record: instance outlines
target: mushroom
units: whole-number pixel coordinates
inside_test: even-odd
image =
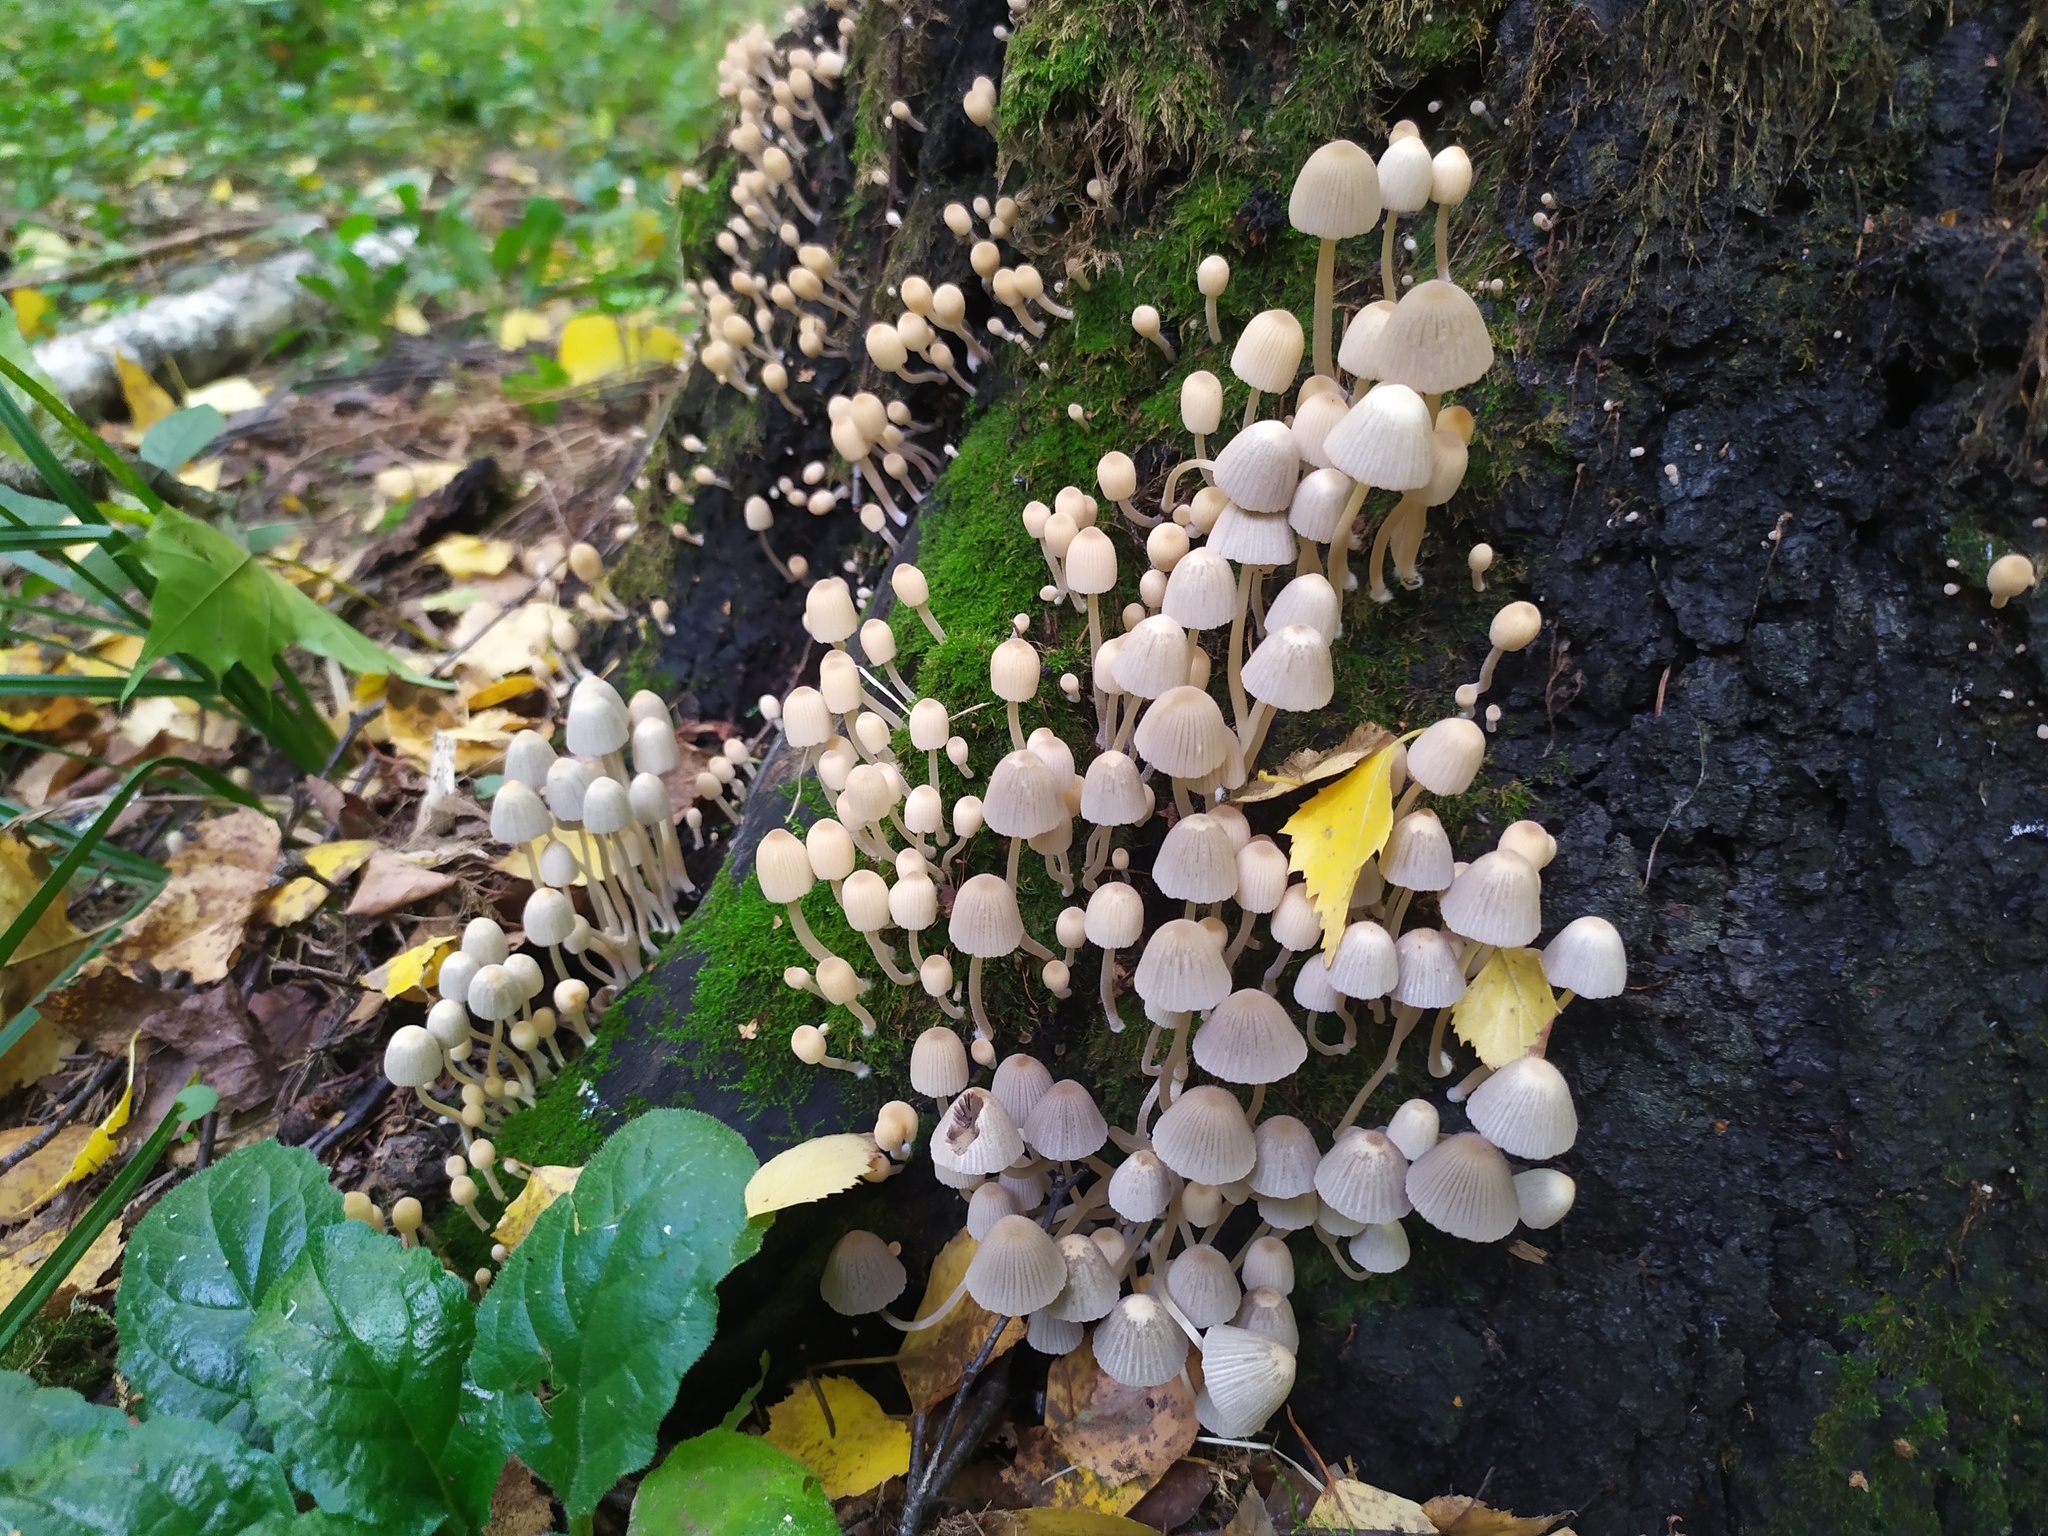
[[[1486,744],[1483,731],[1471,719],[1453,716],[1436,721],[1407,746],[1405,762],[1410,784],[1395,812],[1396,823],[1408,813],[1422,789],[1446,798],[1463,794],[1470,785],[1484,759]]]
[[[1138,512],[1133,504],[1137,486],[1137,473],[1135,465],[1129,455],[1113,450],[1101,457],[1097,465],[1098,485],[1105,499],[1115,502],[1135,526],[1149,529],[1155,526],[1158,520]]]
[[[1244,666],[1242,681],[1254,701],[1239,738],[1247,766],[1255,760],[1275,711],[1299,712],[1321,710],[1329,704],[1335,691],[1329,643],[1322,634],[1304,624],[1271,628]]]
[[[1541,1055],[1531,1053],[1511,1061],[1491,1074],[1474,1089],[1465,1107],[1475,1129],[1508,1155],[1533,1161],[1548,1160],[1570,1149],[1577,1137],[1578,1124],[1569,1086],[1557,1068]]]
[[[1215,701],[1200,688],[1184,684],[1171,689],[1152,702],[1140,719],[1132,742],[1139,756],[1171,777],[1177,807],[1182,815],[1193,814],[1187,786],[1223,766],[1237,744]]]
[[[1395,1273],[1406,1266],[1411,1256],[1411,1249],[1404,1227],[1398,1221],[1368,1225],[1351,1237],[1348,1248],[1351,1257],[1367,1274],[1382,1274]]]
[[[1143,933],[1144,911],[1142,900],[1131,886],[1122,882],[1107,882],[1096,888],[1087,906],[1084,930],[1087,940],[1104,951],[1101,967],[1100,993],[1105,1015],[1112,1033],[1120,1033],[1124,1027],[1114,1002],[1115,973],[1114,952],[1137,944]]]
[[[1243,1296],[1229,1259],[1213,1246],[1201,1243],[1188,1247],[1168,1264],[1165,1276],[1166,1291],[1185,1315],[1200,1330],[1228,1322],[1236,1312]]]
[[[1219,430],[1224,394],[1220,380],[1208,370],[1195,370],[1183,380],[1180,395],[1180,409],[1183,426],[1195,439],[1195,462],[1201,466],[1209,459],[1206,438]],[[1202,471],[1205,478],[1214,483],[1209,471],[1205,466]]]
[[[1509,1235],[1521,1216],[1510,1169],[1500,1150],[1479,1134],[1467,1131],[1440,1141],[1407,1169],[1406,1195],[1417,1213],[1434,1228],[1472,1242],[1492,1242]]]
[[[1074,316],[1073,311],[1046,298],[1043,277],[1033,265],[1026,263],[1014,269],[1014,282],[1017,293],[1023,301],[1036,305],[1044,312],[1057,318],[1071,320]]]
[[[1063,569],[1068,588],[1086,599],[1091,660],[1099,652],[1102,642],[1099,603],[1100,595],[1114,589],[1117,576],[1117,557],[1114,544],[1099,527],[1087,527],[1077,531],[1064,556]]]
[[[1041,666],[1037,649],[1019,635],[1014,635],[994,648],[990,660],[991,688],[1005,703],[1013,746],[1020,750],[1025,746],[1018,705],[1036,698],[1041,674]]]
[[[1227,288],[1231,273],[1228,261],[1218,253],[1203,257],[1197,268],[1196,280],[1198,289],[1205,299],[1205,314],[1211,344],[1220,344],[1222,337],[1220,327],[1217,300]]]
[[[1356,482],[1348,510],[1355,516],[1367,490],[1374,487],[1404,491],[1420,490],[1428,485],[1435,468],[1437,450],[1429,407],[1418,393],[1399,383],[1380,383],[1367,392],[1325,439],[1325,449],[1334,464]],[[1395,514],[1389,514],[1376,538],[1372,558],[1372,590],[1376,602],[1390,600],[1381,576],[1381,564],[1395,524]],[[1348,540],[1339,539],[1331,544],[1330,582],[1341,592],[1346,586],[1344,562],[1348,560]]]
[[[1198,1419],[1212,1434],[1239,1440],[1256,1432],[1284,1402],[1295,1381],[1295,1356],[1277,1339],[1227,1324],[1220,1324],[1207,1330],[1202,1344],[1203,1388],[1195,1400]]]
[[[1291,1199],[1315,1192],[1315,1177],[1321,1158],[1312,1132],[1302,1121],[1288,1115],[1276,1115],[1261,1121],[1255,1130],[1256,1161],[1248,1178],[1250,1192],[1262,1198]],[[1292,1266],[1284,1244],[1274,1243],[1262,1250],[1261,1239],[1247,1250],[1244,1269],[1247,1286],[1270,1285],[1285,1292],[1293,1288]],[[1286,1263],[1284,1284],[1277,1280],[1272,1248],[1278,1248],[1278,1260]]]
[[[1385,300],[1394,301],[1398,294],[1393,272],[1397,214],[1420,212],[1429,202],[1434,176],[1433,158],[1410,123],[1406,134],[1398,123],[1376,167],[1380,203],[1386,214],[1382,254],[1382,275]]]
[[[1266,1085],[1280,1080],[1297,1071],[1307,1056],[1306,1040],[1274,997],[1255,987],[1235,991],[1212,1007],[1194,1039],[1192,1051],[1196,1064],[1218,1080],[1254,1086],[1252,1115],[1256,1115]]]
[[[1394,1221],[1412,1209],[1406,1186],[1409,1164],[1399,1147],[1383,1132],[1354,1127],[1340,1129],[1332,1145],[1317,1164],[1314,1183],[1319,1198],[1331,1208],[1357,1222],[1372,1224]]]
[[[383,1062],[384,1075],[395,1087],[412,1089],[425,1107],[461,1126],[463,1122],[462,1112],[430,1097],[426,1090],[441,1074],[444,1063],[441,1045],[424,1027],[408,1024],[395,1031],[386,1047]]]
[[[1108,1126],[1093,1098],[1081,1084],[1069,1079],[1053,1083],[1021,1121],[1021,1132],[1028,1146],[1040,1156],[1068,1164],[1093,1156],[1108,1139]]]
[[[1026,940],[1013,887],[1001,876],[985,873],[973,876],[957,890],[948,930],[951,944],[970,956],[968,984],[971,1011],[979,1038],[992,1041],[995,1035],[983,1004],[981,981],[984,960],[1014,953]]]
[[[1334,292],[1334,265],[1337,241],[1368,233],[1380,218],[1381,199],[1378,173],[1371,156],[1348,139],[1328,142],[1313,152],[1298,173],[1290,195],[1289,219],[1294,228],[1320,240],[1314,303],[1313,352],[1315,373],[1334,378],[1330,333]]]
[[[1095,1328],[1092,1344],[1096,1361],[1106,1375],[1121,1385],[1136,1388],[1161,1386],[1182,1372],[1189,1346],[1188,1337],[1160,1301],[1145,1293],[1122,1297]]]
[[[828,1054],[828,1044],[825,1031],[813,1025],[800,1025],[791,1034],[791,1049],[797,1059],[809,1065],[845,1071],[857,1078],[865,1078],[871,1073],[867,1063],[847,1060]]]
[[[1544,972],[1551,985],[1563,989],[1557,1005],[1560,1012],[1576,996],[1598,999],[1620,995],[1627,983],[1627,956],[1621,937],[1609,921],[1601,917],[1589,915],[1578,918],[1561,930],[1541,952]]]
[[[933,324],[956,335],[966,345],[971,359],[978,363],[991,361],[991,354],[977,342],[965,323],[966,304],[964,293],[957,285],[946,283],[932,289],[930,319]]]
[[[1289,310],[1269,309],[1254,316],[1241,334],[1231,356],[1231,372],[1251,388],[1242,424],[1247,427],[1257,420],[1260,393],[1281,394],[1289,391],[1300,365],[1304,342],[1301,323]]]
[[[1246,1290],[1243,1301],[1231,1321],[1233,1326],[1272,1340],[1293,1355],[1299,1351],[1299,1330],[1290,1304],[1284,1294],[1273,1288],[1253,1287]]]
[[[528,784],[508,775],[492,799],[490,826],[492,839],[523,851],[529,872],[536,887],[543,884],[534,844],[552,833],[555,821],[542,797]]]
[[[2003,608],[2013,598],[2023,595],[2035,585],[2037,578],[2033,563],[2025,554],[2010,553],[1995,561],[1987,571],[1986,582],[1993,609]]]
[[[1235,895],[1238,884],[1236,850],[1224,826],[1206,814],[1198,813],[1180,818],[1167,832],[1153,864],[1152,876],[1161,894],[1187,903],[1187,916],[1192,919],[1196,904],[1220,903]]]
[[[896,565],[891,573],[892,590],[898,602],[916,611],[934,641],[943,644],[946,638],[945,632],[931,611],[929,584],[923,572],[915,565],[904,563]]]
[[[1131,318],[1132,330],[1159,349],[1169,364],[1176,360],[1176,349],[1163,333],[1160,313],[1153,305],[1141,304],[1133,310]]]
[[[881,1311],[903,1293],[908,1275],[895,1249],[871,1232],[857,1230],[846,1233],[828,1254],[820,1282],[821,1297],[832,1310],[844,1316],[863,1316]]]
[[[1322,942],[1322,920],[1308,899],[1305,885],[1301,881],[1288,885],[1270,919],[1270,931],[1278,951],[1275,960],[1263,977],[1261,988],[1270,995],[1277,990],[1278,977],[1295,954],[1318,948]]]
[[[815,936],[804,918],[800,904],[817,878],[804,844],[785,828],[776,827],[765,835],[756,853],[756,873],[764,899],[785,909],[798,940],[820,964],[835,957]]]
[[[1187,1089],[1165,1110],[1153,1132],[1153,1148],[1162,1163],[1188,1180],[1223,1185],[1248,1176],[1257,1159],[1253,1132],[1242,1108],[1229,1092],[1212,1084]]]
[[[1535,1230],[1544,1230],[1554,1226],[1567,1214],[1575,1201],[1576,1183],[1559,1169],[1537,1168],[1514,1175],[1513,1184],[1521,1223]]]
[[[1482,593],[1486,591],[1485,573],[1493,567],[1494,551],[1490,545],[1483,542],[1473,546],[1469,552],[1467,561],[1474,591]]]
[[[1439,899],[1444,926],[1481,946],[1508,948],[1523,947],[1534,941],[1541,927],[1540,893],[1542,880],[1533,866],[1517,853],[1497,849],[1484,854],[1465,867]],[[1477,960],[1468,961],[1467,972],[1477,970]]]

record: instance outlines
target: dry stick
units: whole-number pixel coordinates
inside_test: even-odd
[[[122,1069],[121,1058],[114,1058],[99,1068],[79,1091],[58,1107],[52,1118],[30,1138],[4,1156],[0,1156],[0,1173],[4,1173],[45,1146],[83,1107],[102,1088]]]

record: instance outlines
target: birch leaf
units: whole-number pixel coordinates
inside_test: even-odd
[[[1360,871],[1385,845],[1392,826],[1393,795],[1391,786],[1392,744],[1379,749],[1335,784],[1317,793],[1290,817],[1281,830],[1292,839],[1289,868],[1305,876],[1308,897],[1322,921],[1324,962],[1333,959],[1347,924],[1352,893]]]
[[[1453,1026],[1459,1039],[1474,1049],[1487,1067],[1499,1068],[1525,1054],[1559,1009],[1543,971],[1538,951],[1524,948],[1498,950],[1472,981],[1453,1011]]]

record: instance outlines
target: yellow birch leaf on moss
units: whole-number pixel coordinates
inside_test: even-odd
[[[1390,1492],[1347,1478],[1336,1478],[1322,1494],[1307,1521],[1309,1528],[1354,1532],[1383,1536],[1436,1536],[1437,1528],[1421,1505]]]
[[[524,1188],[507,1206],[492,1232],[493,1238],[508,1249],[516,1248],[529,1232],[541,1213],[557,1199],[573,1190],[581,1173],[581,1167],[545,1165],[531,1168]]]
[[[138,436],[177,410],[176,402],[151,376],[141,365],[122,353],[116,352],[114,358],[122,390],[131,415],[130,433]]]
[[[1392,825],[1393,796],[1391,786],[1392,744],[1380,749],[1335,784],[1317,793],[1293,814],[1281,829],[1291,840],[1289,870],[1304,874],[1308,897],[1321,919],[1325,962],[1333,959],[1347,923],[1352,893],[1361,869],[1384,848]]]
[[[910,1440],[908,1426],[886,1415],[877,1400],[847,1377],[815,1377],[817,1392],[810,1381],[799,1381],[788,1398],[769,1409],[769,1427],[763,1439],[817,1474],[826,1498],[834,1500],[862,1495],[909,1470]],[[820,1390],[831,1413],[829,1426],[817,1394]]]
[[[749,1219],[791,1206],[817,1201],[850,1188],[872,1173],[877,1177],[887,1169],[887,1160],[871,1136],[849,1133],[814,1138],[778,1154],[755,1172],[745,1189],[746,1210]]]
[[[592,313],[577,316],[564,326],[558,346],[557,360],[572,386],[584,385],[620,372],[626,367],[626,356],[618,322],[610,315]]]
[[[1498,1068],[1524,1055],[1559,1009],[1537,953],[1534,949],[1499,949],[1474,978],[1453,1011],[1453,1026],[1459,1039],[1474,1049],[1487,1067]]]
[[[376,987],[387,997],[395,999],[416,989],[423,992],[434,984],[443,958],[458,946],[458,939],[445,937],[430,940],[401,953],[381,968],[382,976]],[[371,976],[364,976],[365,985],[371,985]]]

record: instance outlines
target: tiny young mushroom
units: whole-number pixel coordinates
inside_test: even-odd
[[[1399,294],[1394,275],[1395,237],[1399,214],[1420,212],[1429,203],[1434,177],[1433,159],[1411,122],[1397,123],[1376,167],[1380,205],[1386,213],[1382,251],[1383,298],[1393,302]]]
[[[1381,218],[1380,178],[1371,156],[1350,140],[1334,140],[1316,149],[1299,170],[1290,195],[1289,220],[1294,228],[1319,240],[1313,323],[1313,358],[1315,373],[1335,379],[1330,333],[1334,296],[1335,252],[1339,241],[1368,233]]]
[[[2013,598],[2023,595],[2035,585],[2037,578],[2032,561],[2024,554],[2010,553],[1995,561],[1988,570],[1986,580],[1991,606],[1995,609],[2004,607]]]
[[[979,1040],[992,1042],[995,1034],[982,1000],[983,960],[1012,954],[1024,943],[1025,935],[1013,888],[1001,876],[985,873],[972,876],[957,890],[947,932],[953,946],[970,956],[968,983],[970,1007]]]
[[[1098,526],[1079,529],[1070,545],[1062,565],[1068,588],[1086,599],[1090,654],[1091,660],[1102,646],[1099,597],[1115,588],[1118,573],[1116,548],[1109,538]]]
[[[1206,255],[1198,265],[1196,277],[1198,290],[1205,299],[1205,315],[1211,344],[1220,344],[1222,337],[1217,301],[1226,289],[1230,280],[1231,270],[1227,259],[1219,254]]]
[[[1112,450],[1102,456],[1097,465],[1097,481],[1104,498],[1117,504],[1135,526],[1150,529],[1159,520],[1137,512],[1134,502],[1138,482],[1136,466],[1130,456],[1118,450]]]
[[[1176,352],[1170,340],[1165,336],[1159,311],[1153,305],[1141,304],[1134,309],[1131,316],[1131,325],[1134,332],[1157,347],[1169,364],[1175,360]]]
[[[791,1049],[796,1058],[808,1065],[819,1066],[848,1072],[857,1078],[867,1078],[871,1070],[865,1062],[853,1061],[828,1054],[828,1043],[825,1031],[813,1025],[800,1025],[791,1034]]]
[[[1472,695],[1462,712],[1469,717],[1476,699],[1490,687],[1496,666],[1503,655],[1525,649],[1537,638],[1543,623],[1541,612],[1533,603],[1518,601],[1505,606],[1495,614],[1490,624],[1489,635],[1492,647],[1483,664]]]
[[[462,1112],[432,1098],[426,1090],[442,1073],[444,1062],[441,1045],[426,1028],[408,1024],[395,1031],[385,1050],[383,1065],[385,1076],[395,1087],[412,1089],[425,1107],[460,1126],[464,1124]]]
[[[1288,310],[1270,309],[1255,315],[1241,334],[1231,357],[1231,371],[1251,388],[1243,421],[1247,427],[1257,420],[1260,394],[1284,394],[1290,389],[1300,365],[1304,344],[1303,330],[1298,319]]]
[[[1195,439],[1195,460],[1203,465],[1202,472],[1208,482],[1213,484],[1213,475],[1205,464],[1209,457],[1206,439],[1219,429],[1223,402],[1222,384],[1215,374],[1207,370],[1195,370],[1183,380],[1179,399],[1183,426]]]
[[[1467,562],[1471,576],[1473,591],[1481,593],[1486,591],[1485,573],[1491,569],[1494,562],[1494,551],[1489,544],[1483,542],[1474,545],[1468,553]]]

